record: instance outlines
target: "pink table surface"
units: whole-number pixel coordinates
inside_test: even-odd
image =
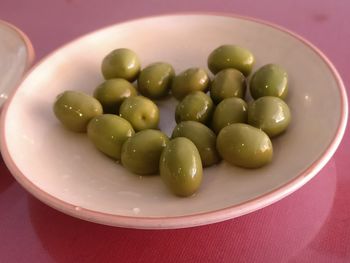
[[[350,262],[350,145],[350,138],[348,129],[342,143],[335,155],[320,173],[309,183],[301,189],[281,201],[261,210],[242,217],[211,225],[187,229],[152,231],[115,228],[82,221],[53,210],[28,194],[13,178],[0,158],[0,262],[259,262]],[[329,1],[314,0],[306,1],[291,0],[283,1],[263,0],[227,1],[189,0],[166,1],[162,0],[139,1],[55,0],[50,1],[40,0],[0,0],[0,19],[7,20],[22,29],[31,39],[35,48],[38,60],[67,41],[98,28],[137,17],[184,11],[203,11],[232,13],[259,18],[281,25],[305,37],[321,49],[330,59],[339,71],[347,87],[350,87],[350,1],[345,0]]]

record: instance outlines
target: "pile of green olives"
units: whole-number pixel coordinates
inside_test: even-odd
[[[54,103],[53,110],[56,117],[66,128],[74,132],[84,132],[99,151],[120,163],[130,172],[140,175],[154,175],[159,174],[165,185],[176,196],[191,196],[199,189],[203,176],[203,168],[216,165],[223,159],[230,164],[247,169],[263,167],[273,160],[273,148],[271,139],[285,132],[291,121],[291,113],[286,101],[288,90],[288,76],[286,70],[276,64],[266,64],[255,71],[251,76],[256,59],[250,50],[236,45],[222,45],[213,50],[208,56],[207,65],[211,73],[202,68],[196,67],[188,68],[177,74],[171,64],[163,62],[156,62],[142,68],[140,60],[135,52],[126,48],[115,49],[104,57],[101,67],[104,82],[96,87],[92,96],[76,91],[68,90],[58,95]],[[174,113],[176,124],[170,138],[159,129],[160,113],[156,100],[167,99],[170,94],[179,101]],[[246,100],[248,89],[253,100]]]

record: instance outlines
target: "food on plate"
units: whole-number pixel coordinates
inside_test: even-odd
[[[203,124],[195,121],[185,121],[178,124],[174,129],[172,133],[172,138],[185,137],[191,140],[195,145],[198,149],[203,166],[206,167],[213,165],[219,162],[221,158],[220,157],[216,149],[216,136],[213,131]]]
[[[126,98],[137,95],[137,92],[135,88],[131,83],[124,79],[118,78],[113,79],[109,79],[104,82],[98,86],[95,90],[93,96],[102,103],[104,113],[118,114],[120,105],[124,100]]]
[[[67,128],[72,131],[77,132],[86,132],[87,126],[90,120],[94,117],[102,114],[103,110],[101,105],[99,101],[93,97],[81,92],[68,90],[58,95],[54,103],[53,110],[55,115],[60,122]]]
[[[220,131],[217,137],[217,149],[222,158],[230,164],[245,168],[259,168],[271,162],[273,154],[273,149],[271,141],[267,134],[261,130],[247,124],[236,123],[225,127]]]
[[[260,98],[249,104],[248,109],[248,123],[262,130],[271,138],[276,136],[280,134],[286,130],[291,120],[291,115],[290,110],[287,104],[281,99],[277,97],[266,96]]]
[[[126,139],[130,137],[135,133],[130,123],[126,120],[116,115],[112,114],[104,114],[99,116],[94,117],[89,123],[87,129],[87,134],[89,138],[93,143],[98,150],[110,157],[116,160],[120,160],[122,146]]]
[[[257,99],[264,96],[273,96],[278,97],[282,99],[285,99],[288,93],[288,76],[286,70],[280,66],[275,64],[267,64],[258,69],[251,77],[250,86],[250,92],[253,98]]]
[[[150,64],[141,70],[140,61],[135,52],[126,48],[115,49],[104,58],[102,64],[102,73],[106,80],[95,89],[93,98],[81,92],[71,91],[64,92],[57,97],[54,106],[55,116],[69,129],[76,132],[87,132],[88,136],[98,150],[121,163],[125,168],[133,173],[141,175],[159,174],[166,186],[177,196],[191,196],[200,188],[203,175],[203,167],[208,167],[219,163],[221,159],[232,165],[244,168],[259,168],[270,163],[273,157],[272,138],[284,132],[291,123],[291,111],[285,101],[288,91],[288,73],[278,64],[267,64],[258,69],[251,78],[249,88],[253,101],[248,103],[244,100],[247,87],[246,77],[251,73],[255,62],[254,56],[248,49],[235,45],[222,45],[211,52],[207,60],[208,67],[215,76],[212,82],[204,69],[197,67],[189,68],[176,75],[173,66],[162,61]],[[175,120],[177,124],[172,133],[171,139],[159,129],[160,113],[157,104],[153,101],[167,97],[169,93],[179,101],[175,110]],[[131,83],[137,79],[138,91]],[[205,94],[209,89],[211,94]]]
[[[149,65],[143,69],[141,71],[137,81],[138,87],[139,92],[143,95],[152,99],[159,99],[166,96],[169,92],[171,87],[172,80],[175,74],[173,67],[169,63],[158,62]]]
[[[120,48],[112,51],[104,57],[101,67],[102,73],[105,79],[118,78],[122,78],[132,82],[137,79],[141,66],[140,61],[136,53],[130,49],[124,48]]]
[[[217,105],[214,111],[211,124],[211,127],[216,134],[218,134],[222,128],[231,124],[236,123],[247,123],[247,113],[248,107],[246,102],[240,98],[232,97],[223,100]]]
[[[159,166],[160,156],[163,150],[166,146],[169,140],[167,136],[162,132],[158,130],[148,129],[137,132],[134,136],[128,138],[124,143],[122,147],[121,157],[121,161],[122,165],[132,172],[136,174],[145,175],[155,174],[159,172]]]
[[[146,129],[157,129],[159,122],[159,110],[156,104],[151,100],[143,96],[134,96],[128,98],[124,100],[120,107],[119,114],[122,118],[124,118],[130,122],[133,127],[135,131],[138,131]]]
[[[214,103],[217,104],[224,99],[232,97],[244,98],[246,89],[246,80],[244,76],[241,72],[237,70],[232,68],[227,68],[229,69],[224,69],[217,73],[214,78],[211,85],[210,90],[210,95]]]
[[[175,110],[175,119],[177,123],[188,120],[197,121],[205,124],[210,122],[214,109],[214,104],[210,97],[206,94],[201,91],[196,91],[189,94],[182,100],[178,104]]]
[[[172,94],[176,99],[181,100],[190,93],[194,91],[201,91],[206,92],[209,88],[210,83],[210,79],[206,71],[200,68],[190,68],[175,76],[172,82],[171,90]]]
[[[194,143],[188,139],[183,137],[179,137],[171,140],[164,149],[161,155],[159,167],[160,167],[160,174],[161,178],[166,185],[175,195],[184,197],[193,195],[199,188],[201,184],[203,171],[201,159],[198,151]]]
[[[211,52],[209,56],[207,61],[208,67],[213,74],[215,74],[224,69],[231,68],[237,69],[241,72],[247,77],[251,72],[255,62],[255,58],[251,51],[243,47],[235,45],[222,45],[217,48]]]

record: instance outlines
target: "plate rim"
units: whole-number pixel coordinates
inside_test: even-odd
[[[26,63],[26,69],[27,69],[31,66],[35,59],[35,50],[31,41],[29,37],[23,31],[13,24],[5,20],[0,19],[0,24],[2,24],[8,27],[17,33],[18,35],[22,40],[25,45],[28,55]],[[16,89],[20,86],[20,82],[19,84]]]
[[[303,37],[283,27],[267,21],[257,18],[230,13],[210,12],[178,12],[158,15],[144,16],[134,19],[130,19],[106,26],[90,32],[74,39],[59,47],[45,56],[33,67],[27,72],[21,82],[14,90],[5,104],[1,115],[0,126],[0,148],[4,161],[11,173],[20,184],[29,192],[44,203],[66,214],[88,221],[106,225],[129,228],[144,229],[170,229],[191,227],[209,224],[223,221],[241,216],[265,207],[278,201],[292,193],[301,187],[314,177],[327,163],[334,154],[340,143],[346,130],[348,115],[348,101],[345,86],[336,68],[323,52],[310,42]],[[301,42],[307,46],[323,60],[336,80],[341,98],[341,114],[336,133],[325,150],[312,164],[293,179],[275,189],[255,198],[251,199],[239,204],[216,210],[189,215],[165,217],[149,217],[127,216],[100,212],[76,206],[60,199],[46,192],[37,186],[24,175],[17,166],[9,153],[4,132],[5,128],[7,112],[10,104],[22,82],[40,65],[57,52],[74,42],[78,42],[83,38],[115,26],[147,19],[151,19],[164,17],[185,16],[190,16],[192,15],[203,16],[224,17],[250,21],[273,28],[288,34]],[[25,39],[28,38],[23,34]]]
[[[0,24],[7,26],[9,29],[13,30],[22,41],[24,43],[26,50],[27,56],[25,64],[24,71],[22,75],[22,77],[15,86],[9,89],[9,91],[8,98],[13,97],[12,96],[21,84],[23,79],[27,76],[27,72],[33,64],[36,55],[35,54],[35,50],[31,41],[29,37],[20,29],[18,27],[7,21],[0,19]],[[0,105],[0,112],[1,114],[1,110],[3,105]]]

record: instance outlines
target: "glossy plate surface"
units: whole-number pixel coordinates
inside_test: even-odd
[[[236,217],[254,211],[272,203],[295,191],[313,177],[329,160],[341,141],[347,120],[347,99],[343,84],[337,72],[325,56],[308,42],[290,32],[273,25],[247,18],[213,15],[187,14],[145,18],[112,26],[87,35],[59,49],[36,66],[19,87],[5,108],[1,124],[1,141],[3,158],[16,179],[30,192],[42,201],[63,212],[86,220],[110,225],[134,228],[179,228],[212,223]],[[164,61],[172,64],[177,73],[189,67],[198,66],[205,68],[208,54],[221,44],[238,44],[251,50],[256,56],[255,70],[266,63],[276,63],[281,65],[289,72],[290,90],[287,102],[290,106],[293,120],[287,132],[274,140],[274,158],[272,164],[258,170],[246,170],[230,166],[223,162],[219,165],[205,169],[204,181],[199,192],[191,198],[177,198],[170,194],[158,177],[140,177],[129,173],[122,167],[98,152],[83,134],[75,134],[64,129],[55,118],[52,111],[52,105],[57,94],[68,89],[83,91],[91,94],[96,86],[103,81],[100,71],[100,64],[104,56],[114,48],[127,47],[139,54],[143,66],[156,61]],[[175,125],[174,116],[175,100],[158,102],[161,112],[161,128],[169,134]]]

